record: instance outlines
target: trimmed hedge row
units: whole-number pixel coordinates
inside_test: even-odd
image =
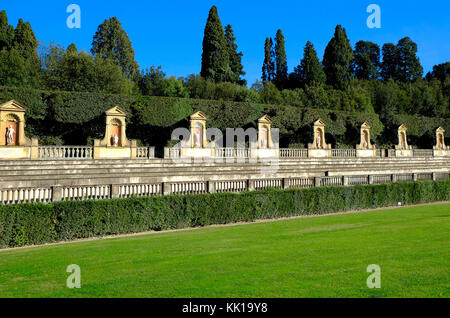
[[[234,194],[215,194],[119,199],[112,200],[60,202],[49,204],[33,204],[6,206],[0,206],[0,248],[20,246],[114,234],[130,233],[154,230],[174,229],[253,220],[301,215],[318,214],[398,205],[396,203],[410,204],[450,200],[450,180],[347,187],[321,187],[308,189],[272,190]]]
[[[414,138],[410,143],[416,142],[419,147],[431,148],[435,129],[439,126],[443,126],[450,137],[450,120],[446,118],[434,118],[398,115],[386,122],[382,122],[377,114],[339,111],[326,109],[279,105],[272,105],[249,102],[241,102],[165,97],[146,97],[114,95],[110,94],[51,91],[44,91],[24,88],[0,87],[0,102],[15,99],[27,106],[27,134],[41,138],[41,143],[55,143],[55,138],[66,144],[84,145],[93,138],[101,138],[104,132],[103,112],[113,106],[120,106],[129,113],[127,135],[131,138],[141,140],[144,144],[154,145],[160,148],[166,145],[173,128],[189,124],[186,120],[194,111],[201,110],[209,116],[208,126],[223,129],[230,127],[255,127],[257,119],[266,113],[273,119],[274,127],[280,128],[280,147],[294,146],[298,147],[305,146],[311,141],[313,122],[320,116],[327,124],[327,140],[337,147],[343,144],[355,146],[359,141],[359,130],[362,123],[367,120],[372,126],[371,137],[377,144],[396,143],[398,123],[408,124],[408,135]]]

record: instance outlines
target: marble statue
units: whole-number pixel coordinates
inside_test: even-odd
[[[6,137],[7,141],[7,145],[13,145],[14,143],[14,139],[15,131],[12,125],[11,124],[7,130],[7,135]]]

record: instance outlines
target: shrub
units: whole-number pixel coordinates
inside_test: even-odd
[[[343,211],[365,209],[397,205],[397,203],[410,204],[450,200],[450,181],[427,181],[422,182],[346,187],[322,187],[306,189],[272,190],[255,192],[194,195],[177,196],[177,195],[154,197],[90,201],[57,202],[50,204],[33,204],[6,206],[0,206],[0,248],[11,247],[115,234],[139,232],[151,230],[155,231],[220,224],[270,218],[329,213]]]

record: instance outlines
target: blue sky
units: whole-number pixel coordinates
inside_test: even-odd
[[[423,1],[419,0],[401,1],[370,0],[314,1],[223,0],[133,1],[78,0],[30,1],[7,1],[3,0],[0,9],[7,12],[10,24],[16,25],[19,18],[30,22],[39,40],[47,43],[53,41],[66,47],[73,42],[79,49],[90,50],[93,36],[99,24],[109,17],[117,16],[130,37],[136,52],[136,58],[141,68],[161,65],[167,75],[184,76],[200,72],[203,31],[210,7],[216,4],[223,25],[232,24],[239,48],[244,53],[243,63],[247,81],[251,84],[261,77],[264,41],[267,36],[274,37],[277,29],[281,28],[285,36],[289,72],[299,63],[305,43],[309,40],[313,43],[321,60],[325,48],[332,35],[337,24],[343,24],[353,47],[358,40],[372,41],[381,45],[387,42],[397,43],[402,37],[409,36],[418,44],[418,54],[425,71],[431,70],[433,65],[450,61],[450,1],[446,0]],[[369,29],[365,23],[369,14],[365,10],[370,3],[378,4],[381,9],[381,29]],[[81,29],[69,29],[66,25],[66,20],[69,15],[66,11],[67,6],[73,3],[81,6]]]

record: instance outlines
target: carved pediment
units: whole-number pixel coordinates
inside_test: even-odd
[[[364,122],[361,126],[362,129],[370,129],[371,127],[369,123],[368,122]]]
[[[445,133],[445,129],[442,127],[440,127],[436,129],[436,133],[440,133],[444,134]]]
[[[324,126],[326,125],[324,121],[320,119],[318,119],[318,120],[314,122],[314,126]]]
[[[262,117],[258,119],[258,123],[269,124],[273,123],[272,122],[269,116],[267,115],[266,115],[262,116]]]
[[[197,111],[197,112],[191,115],[190,118],[192,120],[206,120],[208,118],[203,112],[199,111]]]
[[[25,112],[26,109],[25,106],[18,102],[14,100],[11,100],[7,102],[0,105],[0,111],[4,111],[21,112]]]
[[[126,112],[119,107],[117,106],[116,106],[107,110],[105,113],[108,116],[126,116]]]

